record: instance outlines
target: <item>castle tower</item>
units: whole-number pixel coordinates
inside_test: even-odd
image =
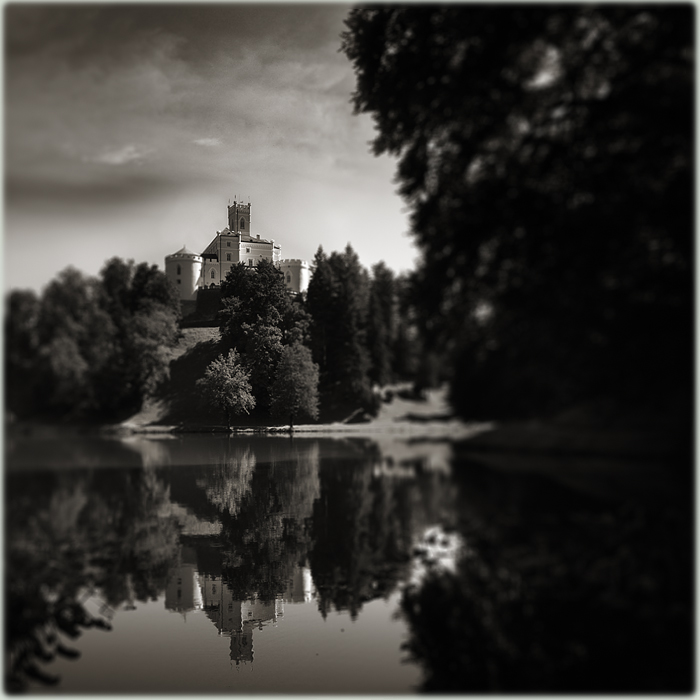
[[[165,258],[165,270],[166,276],[177,287],[180,294],[180,299],[189,301],[196,299],[197,286],[201,283],[201,277],[203,260],[202,256],[192,252],[185,247],[183,248]]]
[[[245,235],[251,235],[251,205],[235,201],[233,204],[228,206],[228,227],[231,233],[242,233]]]

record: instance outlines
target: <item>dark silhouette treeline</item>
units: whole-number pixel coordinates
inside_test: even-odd
[[[177,340],[180,309],[176,290],[156,266],[113,258],[107,262],[97,278],[88,277],[73,268],[67,268],[48,284],[40,296],[29,290],[12,291],[8,296],[5,320],[5,368],[6,408],[18,419],[32,418],[70,420],[110,420],[126,416],[139,410],[145,397],[152,393],[168,376],[169,350]]]
[[[172,362],[172,350],[179,337],[180,307],[176,289],[156,267],[115,258],[107,262],[97,278],[91,278],[70,267],[63,271],[38,295],[28,290],[13,290],[6,299],[6,409],[18,420],[109,421],[122,419],[139,411],[148,397],[168,397],[178,421],[192,419],[192,405],[211,421],[221,420],[222,411],[230,418],[237,406],[254,407],[253,420],[277,420],[290,423],[303,419],[329,419],[345,418],[358,409],[372,415],[378,410],[379,398],[373,388],[398,380],[415,381],[418,389],[436,385],[440,376],[435,366],[428,372],[422,358],[423,345],[414,308],[412,275],[397,276],[383,262],[366,271],[349,244],[344,252],[327,255],[319,247],[308,295],[289,296],[280,270],[267,260],[255,267],[234,266],[221,285],[221,308],[216,316],[222,338],[217,342],[204,343]],[[238,371],[253,400],[225,402],[214,412],[215,396],[232,372]]]
[[[452,402],[461,415],[472,418],[539,415],[607,396],[624,406],[676,406],[688,417],[692,400],[693,314],[694,7],[690,5],[459,5],[369,6],[350,11],[342,45],[356,72],[355,111],[372,115],[377,129],[372,151],[398,156],[397,183],[411,213],[411,230],[421,252],[417,276],[417,309],[427,348],[442,357],[451,377]]]

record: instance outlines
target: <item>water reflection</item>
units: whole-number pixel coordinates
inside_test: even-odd
[[[131,439],[120,442],[92,440],[55,451],[55,464],[47,459],[47,445],[28,445],[25,453],[13,442],[9,458],[7,526],[8,560],[7,609],[8,689],[23,690],[29,681],[58,683],[49,670],[54,653],[72,653],[54,639],[75,638],[87,627],[108,627],[112,610],[138,611],[140,604],[164,596],[166,609],[185,615],[203,610],[222,636],[230,637],[230,659],[237,663],[252,662],[254,632],[282,617],[285,603],[315,601],[324,618],[330,610],[350,610],[355,620],[365,602],[392,594],[409,571],[414,528],[441,517],[449,506],[451,488],[445,463],[422,466],[420,455],[388,457],[377,444],[363,440],[233,439],[198,435],[191,439]],[[72,454],[91,455],[96,466],[90,469],[65,469],[65,459]],[[141,463],[138,467],[118,468],[124,450]],[[91,613],[87,602],[97,600],[97,610]]]
[[[77,656],[78,636],[89,627],[105,632],[124,615],[138,616],[157,600],[165,616],[208,619],[208,634],[227,643],[227,664],[250,669],[291,656],[301,635],[313,634],[326,640],[331,621],[341,614],[357,622],[378,601],[391,601],[403,618],[404,650],[399,633],[389,641],[363,691],[405,692],[413,686],[397,669],[402,656],[423,671],[422,690],[463,692],[682,691],[691,686],[692,597],[691,502],[674,497],[603,499],[540,476],[502,472],[453,456],[449,443],[202,436],[168,438],[93,441],[57,449],[52,463],[46,445],[14,440],[9,446],[6,488],[6,607],[7,689],[16,691],[59,682],[51,661]],[[313,691],[321,668],[311,654],[288,671],[282,688],[270,674],[250,677],[248,691]],[[377,639],[377,629],[367,626],[355,646],[327,645],[323,667],[354,669]],[[201,692],[230,688],[229,681],[203,673],[192,681]],[[268,631],[288,622],[298,627],[273,645]],[[299,622],[298,605],[311,612],[325,629]],[[64,461],[74,454],[93,467],[67,469]],[[150,633],[168,635],[162,619]],[[323,689],[343,693],[351,688],[330,685]],[[136,680],[149,669],[130,669]]]

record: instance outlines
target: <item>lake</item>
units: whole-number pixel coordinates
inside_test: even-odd
[[[693,570],[692,495],[685,471],[674,464],[622,464],[594,471],[597,477],[572,479],[581,463],[536,470],[489,464],[450,442],[385,436],[347,438],[209,435],[102,437],[84,435],[29,437],[7,435],[5,495],[6,689],[11,692],[70,693],[344,693],[403,694],[424,691],[491,692],[689,692],[693,685]],[[631,487],[620,487],[622,473]]]

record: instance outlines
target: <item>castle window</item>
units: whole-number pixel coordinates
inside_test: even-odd
[[[229,241],[227,241],[227,247],[230,247],[231,246],[231,242]]]
[[[179,279],[177,279],[177,283],[180,284],[181,284],[181,280]]]
[[[249,259],[249,267],[253,267],[254,266],[254,262],[253,259]]]
[[[177,268],[177,275],[180,275],[181,273],[181,267],[178,263]]]
[[[241,218],[240,222],[240,226],[241,230],[244,230],[245,228],[245,219],[243,218]]]
[[[211,272],[211,278],[214,279],[215,277],[215,270],[212,269]]]
[[[226,257],[227,261],[231,261],[231,254],[229,253],[227,253]]]
[[[246,253],[250,253],[250,249],[251,251],[250,247],[246,247]]]
[[[286,277],[286,279],[287,283],[291,283],[291,275],[288,273]]]

